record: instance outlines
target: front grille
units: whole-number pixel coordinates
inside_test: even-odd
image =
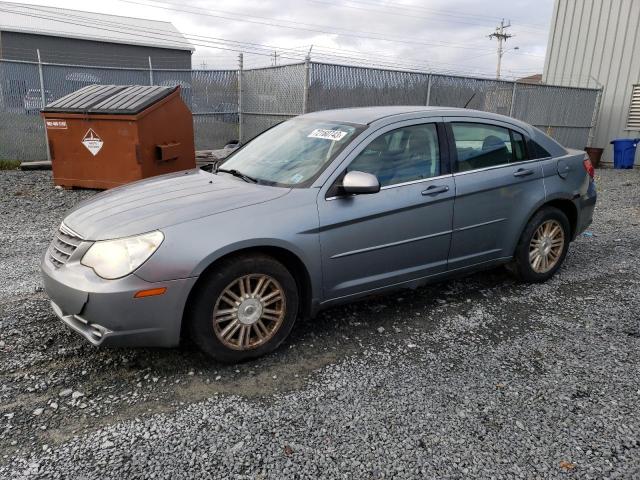
[[[82,241],[80,237],[63,224],[62,223],[52,242],[49,251],[49,257],[54,266],[58,268],[65,264]]]

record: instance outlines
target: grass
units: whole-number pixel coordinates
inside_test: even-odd
[[[20,166],[21,162],[17,160],[4,160],[0,159],[0,170],[14,170],[16,169]]]

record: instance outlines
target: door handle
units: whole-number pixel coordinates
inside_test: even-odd
[[[519,169],[515,172],[513,174],[514,177],[523,177],[531,175],[535,172],[534,171],[530,169],[521,169],[523,168]]]
[[[424,196],[426,196],[435,195],[449,191],[449,187],[445,185],[443,186],[439,186],[433,185],[431,186],[430,186],[425,190],[420,193]]]

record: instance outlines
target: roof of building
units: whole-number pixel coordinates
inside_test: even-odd
[[[194,51],[194,47],[189,42],[170,22],[152,20],[66,9],[48,6],[20,4],[8,2],[0,2],[0,31],[16,32],[132,45],[136,45],[190,51]]]
[[[531,75],[519,78],[515,81],[518,83],[539,84],[543,83],[542,82],[542,74],[534,74],[532,75]]]

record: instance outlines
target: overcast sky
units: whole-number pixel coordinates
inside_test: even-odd
[[[504,77],[519,77],[542,72],[553,0],[228,0],[207,1],[203,0],[104,0],[97,2],[82,0],[17,0],[17,3],[35,4],[159,20],[170,21],[194,43],[193,67],[237,68],[237,50],[245,50],[245,64],[249,67],[300,60],[313,44],[312,58],[328,62],[377,64],[389,68],[399,67],[417,70],[484,75],[495,75],[497,42],[488,38],[503,17],[511,22],[508,32],[515,36],[506,42],[507,51],[503,58],[502,72]],[[270,57],[272,50],[276,50],[277,58]],[[221,49],[211,48],[213,41]]]

